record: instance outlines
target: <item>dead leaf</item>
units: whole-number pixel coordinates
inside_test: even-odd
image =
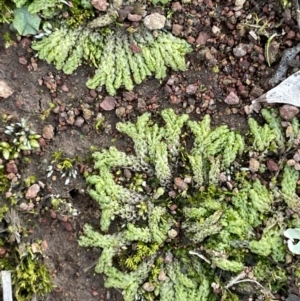
[[[105,0],[92,0],[91,3],[97,10],[102,11],[106,11],[108,6],[109,6],[108,2]]]
[[[269,91],[258,98],[252,101],[252,104],[258,103],[258,102],[277,103],[289,104],[295,106],[300,107],[300,71],[298,71],[286,79],[277,86]]]

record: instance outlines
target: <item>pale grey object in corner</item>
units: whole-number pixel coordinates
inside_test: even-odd
[[[12,296],[12,291],[11,276],[11,272],[9,271],[1,271],[1,276],[3,292],[3,301],[13,301]]]

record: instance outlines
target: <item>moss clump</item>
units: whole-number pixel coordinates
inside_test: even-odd
[[[115,95],[117,90],[123,85],[127,90],[132,90],[135,84],[140,84],[145,78],[154,74],[157,79],[162,79],[166,77],[168,68],[182,71],[186,69],[184,56],[192,51],[192,47],[185,41],[174,36],[170,33],[162,32],[153,33],[142,25],[137,28],[122,26],[122,21],[117,22],[118,12],[127,3],[118,1],[111,2],[106,11],[95,18],[94,8],[89,1],[73,1],[71,6],[67,7],[57,0],[38,1],[14,0],[17,7],[27,6],[29,13],[38,13],[46,18],[53,17],[53,14],[57,14],[56,19],[59,23],[52,22],[51,26],[45,26],[45,35],[41,40],[37,40],[32,43],[32,48],[38,52],[39,58],[55,65],[57,69],[71,75],[82,63],[87,63],[96,67],[95,75],[87,80],[87,87],[91,89],[105,87],[109,95]],[[142,16],[143,12],[143,2],[136,5],[142,9],[133,8]]]
[[[98,87],[105,86],[107,91],[110,95],[115,95],[117,89],[124,85],[127,90],[133,90],[134,83],[139,84],[148,76],[154,73],[156,78],[161,79],[166,77],[166,71],[168,66],[175,70],[185,70],[186,66],[184,56],[187,53],[191,51],[190,46],[184,41],[174,37],[169,33],[159,33],[156,38],[148,31],[144,29],[131,34],[125,31],[114,30],[107,34],[103,34],[103,31],[94,31],[87,27],[81,27],[69,29],[68,27],[62,27],[40,41],[33,42],[32,47],[34,50],[38,51],[40,59],[44,59],[49,63],[54,63],[57,69],[62,70],[67,74],[72,74],[83,62],[90,61],[97,69],[94,76],[87,81],[87,88],[94,89]],[[140,51],[136,53],[131,50],[131,45],[135,45]]]
[[[283,232],[286,227],[284,213],[286,208],[293,209],[293,204],[286,201],[286,197],[279,198],[283,190],[287,196],[296,195],[295,185],[286,185],[290,176],[296,181],[295,172],[287,166],[268,187],[257,178],[253,179],[246,171],[242,172],[233,167],[233,162],[238,167],[237,160],[254,149],[260,152],[263,164],[268,149],[261,149],[261,145],[270,148],[272,153],[282,153],[285,147],[290,150],[295,141],[290,137],[285,137],[279,119],[271,119],[267,112],[263,113],[267,121],[266,125],[261,126],[251,118],[250,145],[239,134],[222,125],[212,130],[209,115],[198,122],[190,121],[187,115],[178,116],[170,109],[161,112],[163,120],[157,123],[152,122],[150,114],[146,113],[139,117],[136,123],[118,123],[116,129],[132,138],[135,154],[126,154],[113,147],[93,153],[95,173],[87,177],[91,197],[99,204],[101,211],[100,230],[95,230],[89,225],[84,226],[84,235],[80,237],[79,243],[83,246],[102,248],[102,252],[95,270],[106,275],[105,287],[121,288],[125,301],[140,300],[220,300],[213,292],[210,284],[218,282],[221,288],[225,286],[224,272],[233,276],[242,272],[246,266],[252,265],[260,282],[272,288],[273,292],[284,287],[285,271],[267,263],[266,258],[270,256],[275,263],[284,262],[287,251],[283,241]],[[116,216],[123,227],[111,234],[106,234]],[[223,300],[238,300],[238,296],[233,293],[228,293],[223,289]],[[194,139],[192,149],[188,148],[187,137]],[[270,278],[269,274],[273,267],[276,277]],[[247,260],[250,254],[254,260],[251,265]],[[229,187],[228,180],[229,176],[233,184]],[[278,211],[278,201],[281,205]]]
[[[32,253],[30,246],[26,246],[22,243],[16,248],[3,244],[6,248],[7,252],[4,258],[0,258],[0,270],[6,270],[11,271],[13,288],[14,300],[21,301],[30,301],[34,296],[41,297],[45,295],[50,292],[53,288],[53,286],[49,271],[45,265],[41,261],[38,255]]]
[[[53,287],[50,275],[45,265],[41,263],[35,258],[31,255],[28,255],[23,258],[17,267],[14,276],[13,275],[15,290],[15,296],[18,301],[25,301],[30,300],[35,295],[39,296],[43,296],[51,291]]]
[[[0,165],[0,194],[2,194],[6,192],[10,185],[10,182],[5,173],[4,167],[2,164],[3,168],[2,169]]]
[[[13,17],[13,13],[12,8],[13,6],[11,1],[4,0],[0,0],[0,24],[2,23],[6,23],[8,24],[12,22]],[[4,38],[6,39],[5,35]]]
[[[280,290],[281,288],[286,286],[287,282],[287,278],[286,271],[280,266],[272,263],[266,259],[262,259],[254,266],[253,271],[255,278],[259,281],[265,281],[269,279],[268,283],[268,287],[270,288],[272,292],[276,292]]]

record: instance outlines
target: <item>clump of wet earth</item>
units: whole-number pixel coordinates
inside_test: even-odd
[[[278,1],[229,1],[195,0],[188,3],[172,2],[166,6],[171,14],[171,21],[168,30],[178,37],[186,39],[194,47],[194,51],[187,56],[187,72],[169,72],[168,78],[161,82],[153,78],[149,78],[130,92],[120,89],[116,97],[108,96],[105,90],[88,90],[85,85],[86,79],[93,74],[93,69],[82,65],[71,77],[65,75],[46,63],[37,59],[30,47],[31,37],[14,39],[14,44],[6,49],[4,35],[10,29],[5,25],[0,26],[0,80],[4,81],[11,89],[12,95],[6,98],[0,98],[0,113],[13,123],[25,118],[29,126],[37,133],[41,134],[39,151],[29,154],[30,161],[25,164],[16,158],[5,165],[6,173],[10,175],[10,179],[21,180],[18,190],[24,193],[31,202],[34,210],[37,214],[32,214],[25,205],[20,206],[18,213],[22,224],[26,229],[28,236],[21,239],[29,244],[38,239],[43,241],[45,263],[49,267],[55,286],[54,291],[40,300],[64,301],[123,300],[119,291],[104,288],[103,276],[93,273],[94,265],[100,254],[100,250],[79,248],[77,240],[85,223],[98,224],[100,213],[96,204],[88,196],[83,176],[85,171],[89,171],[92,165],[90,158],[92,150],[115,145],[122,150],[130,149],[130,140],[120,135],[115,127],[117,121],[133,121],[144,112],[149,111],[155,114],[167,107],[173,107],[179,113],[187,113],[195,119],[199,119],[205,114],[210,114],[215,124],[225,123],[232,129],[238,129],[244,133],[247,129],[247,120],[251,101],[271,89],[269,82],[279,64],[283,51],[300,43],[300,33],[294,9],[290,8],[283,9]],[[76,177],[68,175],[62,178],[63,171],[58,168],[53,160],[53,153],[60,151],[64,158],[71,158]],[[52,194],[65,200],[75,209],[77,214],[64,214],[54,208],[51,199]],[[270,35],[277,34],[271,49],[271,61],[267,61],[265,46]],[[288,75],[299,70],[300,63],[299,56],[295,56],[288,69]],[[33,175],[37,178],[38,187],[24,186],[23,181]],[[289,292],[299,301],[299,290],[291,280]],[[297,110],[282,110],[283,114],[298,114]],[[0,119],[0,136],[7,125]],[[245,300],[255,300],[255,292],[251,292]],[[11,191],[0,199],[10,196]]]

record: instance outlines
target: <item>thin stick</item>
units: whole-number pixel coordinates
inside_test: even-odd
[[[243,271],[235,277],[231,279],[227,285],[226,284],[225,288],[229,288],[239,281],[247,276],[248,275],[244,272],[246,271]]]
[[[232,281],[224,287],[226,288],[227,288],[227,289],[236,284],[247,282],[251,282],[256,284],[257,285],[262,289],[268,293],[271,297],[271,298],[275,298],[273,294],[267,289],[258,282],[255,280],[249,279],[245,279],[243,280],[239,280],[234,282]]]
[[[1,276],[3,292],[3,301],[13,301],[12,296],[12,292],[11,275],[11,271],[1,271]]]
[[[203,255],[193,251],[189,251],[189,254],[198,256],[200,258],[206,262],[210,264],[211,264],[210,260],[208,259]]]

